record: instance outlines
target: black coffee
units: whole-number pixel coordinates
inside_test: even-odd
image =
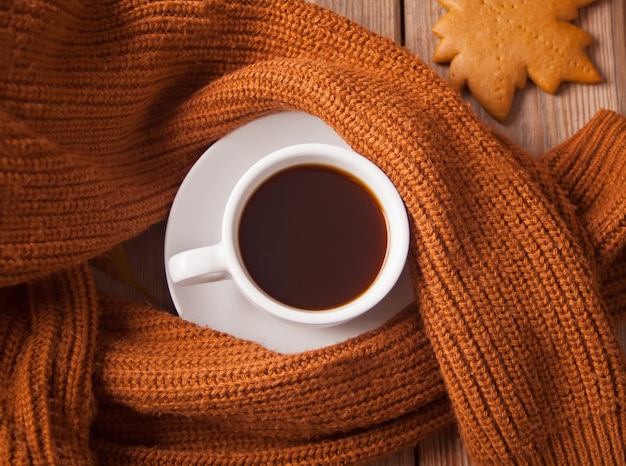
[[[305,165],[283,170],[264,182],[252,195],[243,211],[239,227],[239,243],[242,259],[251,278],[267,294],[276,300],[292,307],[308,310],[324,310],[347,303],[364,292],[376,278],[385,258],[387,246],[387,230],[384,215],[378,202],[368,188],[346,173],[321,165]]]

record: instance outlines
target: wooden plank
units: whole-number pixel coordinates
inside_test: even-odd
[[[398,43],[401,43],[402,37],[401,0],[369,0],[365,1],[357,0],[310,0],[311,2],[329,9],[359,24],[364,27]]]
[[[537,155],[541,154],[563,141],[579,129],[601,108],[613,109],[623,114],[626,108],[625,81],[624,2],[596,2],[580,10],[580,16],[574,23],[590,33],[596,42],[586,51],[604,78],[604,83],[589,85],[563,83],[553,96],[545,93],[529,81],[524,89],[517,92],[512,110],[504,123],[499,123],[488,115],[466,90],[463,95],[481,119],[531,153]],[[448,75],[448,66],[436,64],[431,59],[438,40],[432,32],[432,28],[446,12],[435,0],[421,1],[406,1],[404,6],[405,42],[407,48],[418,55],[446,80]]]
[[[436,433],[425,439],[420,443],[415,464],[422,466],[470,466],[473,464],[468,457],[461,440],[456,426],[450,426]]]

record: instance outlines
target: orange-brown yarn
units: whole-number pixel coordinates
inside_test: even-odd
[[[480,123],[452,89],[409,52],[329,11],[298,0],[202,1],[37,1],[0,3],[0,420],[0,463],[10,464],[353,464],[411,445],[443,426],[456,421],[474,461],[486,464],[625,464],[626,435],[626,367],[614,334],[614,324],[626,311],[626,119],[602,110],[579,133],[537,161]],[[186,170],[210,143],[255,116],[287,109],[305,111],[328,122],[356,150],[380,166],[399,189],[411,218],[412,248],[409,260],[416,302],[380,328],[342,344],[296,355],[282,355],[216,331],[199,327],[142,304],[97,294],[87,261],[163,219]]]

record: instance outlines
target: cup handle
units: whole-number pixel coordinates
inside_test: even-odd
[[[226,258],[222,242],[217,244],[188,250],[176,254],[168,259],[168,270],[170,278],[175,284],[182,285],[186,285],[218,281],[230,278],[228,271]]]

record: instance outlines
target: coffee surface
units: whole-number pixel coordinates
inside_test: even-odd
[[[387,246],[387,231],[385,217],[377,200],[368,188],[346,173],[322,165],[302,165],[279,172],[264,182],[252,195],[243,211],[239,227],[239,244],[243,262],[251,278],[263,291],[274,299],[292,307],[308,310],[324,310],[347,303],[364,292],[376,278],[385,258]]]

